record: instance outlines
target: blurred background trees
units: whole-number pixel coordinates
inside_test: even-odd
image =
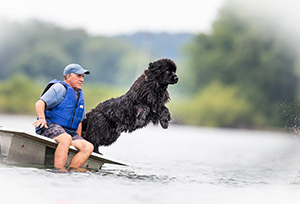
[[[211,34],[200,34],[195,37],[188,50],[189,56],[189,66],[191,71],[187,72],[188,78],[187,90],[196,92],[203,98],[206,91],[212,89],[216,93],[208,95],[198,102],[200,107],[204,99],[211,105],[219,101],[215,106],[222,107],[219,112],[217,107],[209,107],[215,111],[202,111],[202,119],[213,117],[212,121],[218,121],[222,120],[231,121],[230,126],[239,126],[243,127],[264,126],[281,127],[286,124],[287,117],[286,111],[292,109],[297,103],[299,78],[296,74],[296,62],[298,58],[296,50],[290,46],[284,36],[279,36],[269,25],[263,24],[260,21],[250,20],[251,16],[245,16],[243,12],[234,8],[230,4],[225,6],[220,10],[218,19],[214,22]],[[225,104],[227,103],[229,98],[232,99],[231,106],[226,108]],[[227,102],[222,98],[224,94],[227,94]],[[230,110],[228,114],[224,114],[225,109]],[[198,109],[205,109],[204,105]],[[216,88],[216,80],[219,84]],[[222,126],[228,126],[224,122]],[[243,105],[239,103],[244,100]],[[242,111],[240,106],[244,106]],[[234,93],[230,91],[234,89]]]
[[[157,34],[142,32],[129,35],[122,35],[110,37],[88,35],[84,30],[68,30],[45,22],[33,21],[22,24],[1,20],[0,27],[3,32],[0,35],[0,112],[5,113],[34,114],[34,104],[47,82],[54,78],[62,79],[62,70],[68,63],[79,63],[92,72],[86,79],[84,87],[87,104],[87,111],[96,106],[99,102],[124,93],[138,76],[147,68],[149,62],[162,58],[171,58],[177,63],[180,80],[179,84],[175,86],[170,86],[172,100],[169,105],[174,122],[183,124],[220,127],[255,128],[290,128],[298,125],[299,105],[299,49],[293,45],[295,39],[290,37],[277,26],[259,18],[256,13],[246,12],[242,6],[237,6],[235,1],[228,1],[221,9],[210,33],[191,34],[187,33],[172,34],[164,33]]]

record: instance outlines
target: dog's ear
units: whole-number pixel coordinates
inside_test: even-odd
[[[156,61],[149,63],[149,67],[148,68],[149,72],[150,72],[155,75],[159,75],[161,73],[162,69],[164,66],[163,67],[163,62],[161,60],[157,60],[159,61]]]

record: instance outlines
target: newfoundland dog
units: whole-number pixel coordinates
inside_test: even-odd
[[[170,99],[167,89],[169,84],[175,84],[179,81],[176,72],[177,66],[171,59],[161,59],[148,64],[150,66],[144,72],[133,84],[130,88],[127,93],[117,98],[112,98],[103,102],[99,103],[96,107],[86,114],[87,118],[83,122],[83,130],[82,134],[84,138],[92,143],[95,147],[94,152],[98,152],[98,146],[108,146],[115,142],[122,132],[131,132],[137,129],[145,127],[151,122],[155,125],[159,123],[164,129],[168,128],[171,117],[169,110],[165,105]]]

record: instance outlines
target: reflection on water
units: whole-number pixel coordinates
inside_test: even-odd
[[[101,202],[112,203],[180,203],[184,202],[193,203],[288,203],[293,203],[300,198],[300,149],[298,136],[284,134],[276,132],[271,132],[187,127],[171,126],[167,131],[157,127],[150,126],[130,134],[123,134],[117,142],[109,147],[101,147],[100,151],[108,158],[128,164],[128,167],[105,164],[101,170],[81,172],[71,171],[65,174],[58,173],[50,169],[28,168],[4,165],[0,165],[0,181],[5,184],[0,187],[0,201],[6,201],[12,203],[76,203],[74,204]],[[31,124],[36,118],[32,117],[26,117],[0,116],[0,125],[12,127],[17,123],[20,130],[33,131]],[[14,196],[17,191],[21,197]]]

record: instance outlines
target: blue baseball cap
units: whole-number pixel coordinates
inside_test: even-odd
[[[81,74],[88,74],[86,75],[90,74],[90,71],[85,69],[81,66],[78,64],[70,64],[66,66],[63,72],[63,76],[67,76],[67,75],[72,73]]]

